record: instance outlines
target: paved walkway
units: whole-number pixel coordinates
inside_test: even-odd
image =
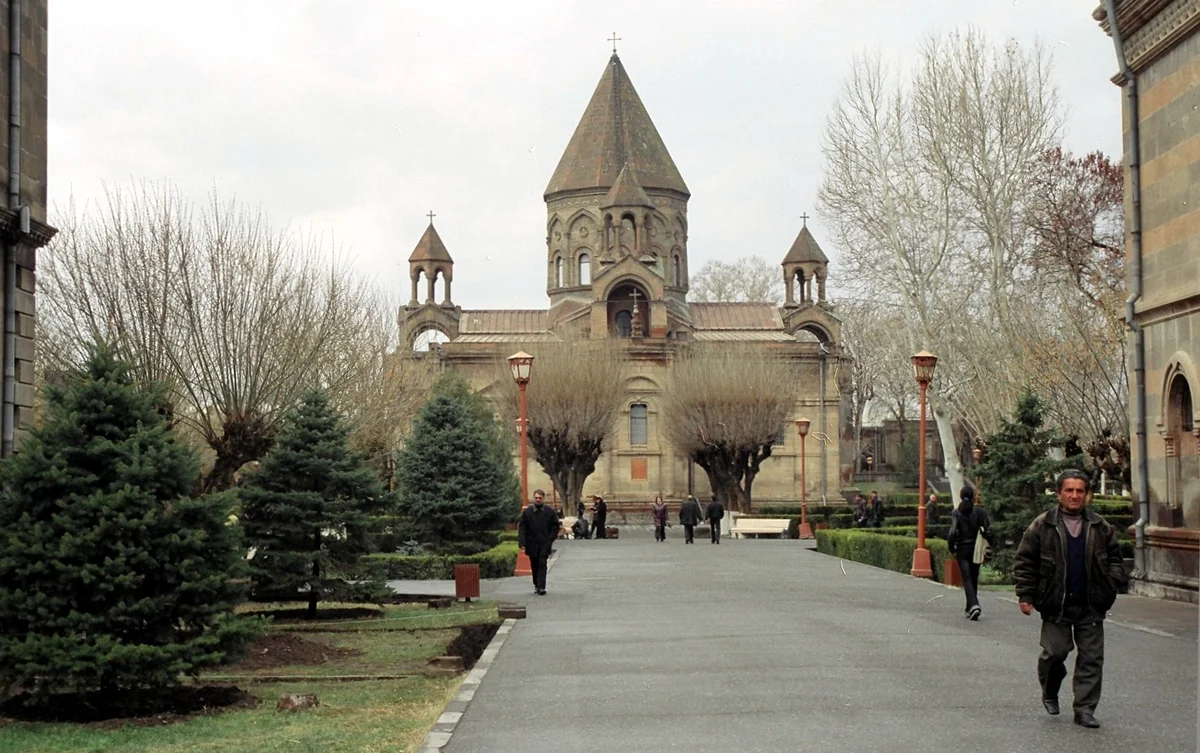
[[[1105,727],[1089,731],[1071,724],[1069,690],[1063,688],[1064,715],[1049,718],[1041,708],[1035,676],[1039,619],[1020,615],[1011,593],[984,592],[982,621],[965,621],[961,591],[816,553],[790,541],[727,541],[684,546],[679,537],[658,545],[648,534],[634,533],[614,541],[564,541],[549,573],[547,597],[535,597],[528,578],[487,582],[484,597],[520,600],[528,606],[528,620],[518,621],[445,747],[449,753],[523,753],[587,751],[722,751],[925,751],[1184,752],[1197,751],[1197,608],[1122,596],[1108,625],[1104,693],[1097,715]]]

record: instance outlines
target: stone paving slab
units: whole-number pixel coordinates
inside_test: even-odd
[[[1187,630],[1188,605],[1145,604],[1139,597],[1121,597],[1108,624],[1104,697],[1097,714],[1105,727],[1088,731],[1071,724],[1070,713],[1051,718],[1042,711],[1035,676],[1039,619],[1020,615],[1010,593],[984,592],[984,618],[975,624],[962,618],[962,591],[850,562],[820,555],[793,541],[758,540],[659,544],[637,532],[614,541],[563,542],[548,578],[549,596],[534,597],[529,578],[500,579],[486,584],[483,597],[522,601],[530,616],[516,623],[443,750],[453,753],[612,751],[956,751],[1089,751],[1197,751],[1197,642]],[[1116,620],[1142,620],[1155,633],[1126,626]]]

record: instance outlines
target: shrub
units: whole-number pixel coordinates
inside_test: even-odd
[[[905,536],[882,535],[864,530],[815,530],[819,552],[907,574],[911,572],[913,552],[916,548],[916,539]],[[945,562],[950,556],[944,540],[927,538],[926,545],[931,554],[932,566],[935,580],[943,580]]]
[[[234,617],[233,608],[245,590],[234,582],[244,568],[239,529],[226,521],[233,501],[227,494],[192,500],[186,496],[198,481],[199,465],[194,453],[176,440],[156,408],[156,397],[137,388],[124,365],[101,347],[65,386],[47,388],[47,417],[0,470],[0,697],[17,685],[38,693],[170,686],[206,668],[236,660],[262,624]]]
[[[480,564],[480,578],[499,578],[512,576],[515,569],[518,549],[515,542],[503,542],[483,553],[468,555],[431,554],[412,556],[397,554],[376,553],[361,557],[353,573],[358,577],[381,580],[446,580],[454,578],[454,564]]]
[[[362,457],[348,448],[346,428],[324,393],[311,391],[291,414],[275,448],[263,459],[261,468],[248,476],[246,485],[240,490],[247,543],[256,550],[251,561],[254,599],[294,598],[301,591],[307,592],[309,617],[315,617],[323,589],[341,587],[323,577],[333,561],[347,567],[369,548],[369,515],[384,512],[391,504],[391,496]]]

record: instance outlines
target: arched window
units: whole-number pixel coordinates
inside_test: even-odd
[[[578,277],[580,285],[587,285],[591,283],[590,276],[590,260],[587,253],[580,253],[578,260]]]
[[[564,262],[561,256],[555,259],[555,287],[561,288],[563,285]]]
[[[648,444],[648,406],[643,403],[637,403],[630,406],[630,441],[631,445],[644,445]]]
[[[632,315],[630,311],[624,310],[617,312],[614,318],[618,337],[625,338],[631,337],[632,331]]]
[[[679,288],[682,284],[682,275],[680,257],[676,254],[673,258],[673,273],[674,285]]]
[[[1166,449],[1167,473],[1165,497],[1170,509],[1171,518],[1170,525],[1174,527],[1193,527],[1200,519],[1200,511],[1195,510],[1195,500],[1189,500],[1187,490],[1194,487],[1200,475],[1197,471],[1196,457],[1198,453],[1197,439],[1194,432],[1193,405],[1191,390],[1186,378],[1181,372],[1172,378],[1169,385],[1167,408],[1167,444]]]

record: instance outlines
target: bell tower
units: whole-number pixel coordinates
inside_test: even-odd
[[[614,51],[544,193],[547,209],[547,289],[550,299],[550,326],[556,329],[571,327],[589,331],[592,338],[629,337],[639,332],[649,338],[667,338],[673,331],[691,325],[686,296],[688,285],[687,248],[687,204],[690,193],[620,60]],[[632,315],[636,300],[641,326],[635,326]]]
[[[452,303],[451,290],[454,262],[433,224],[435,215],[432,211],[428,214],[429,224],[410,256],[408,262],[411,287],[411,300],[399,310],[397,319],[402,344],[411,350],[417,337],[430,330],[435,330],[451,340],[458,335],[458,326],[461,310]],[[439,278],[443,285],[441,302],[436,301],[436,286]]]

